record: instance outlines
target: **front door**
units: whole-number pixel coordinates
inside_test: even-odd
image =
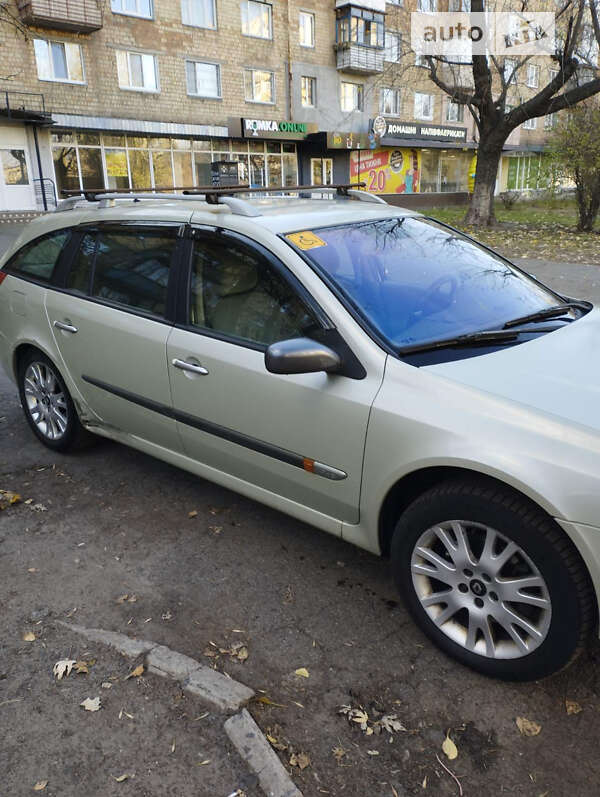
[[[171,417],[171,398],[166,359],[166,343],[171,328],[168,311],[170,277],[176,253],[178,225],[166,225],[162,227],[115,225],[84,231],[66,280],[66,291],[48,291],[46,303],[48,318],[66,368],[84,399],[105,425],[172,450],[180,450],[175,422]]]
[[[333,162],[331,158],[311,158],[311,185],[329,185],[333,184]]]
[[[185,453],[200,462],[334,518],[351,523],[358,520],[362,460],[370,406],[381,382],[383,365],[361,379],[329,374],[275,375],[266,371],[263,354],[269,344],[283,339],[318,336],[327,322],[289,272],[270,252],[242,237],[221,231],[204,235],[193,242],[188,325],[174,328],[168,340],[168,359],[174,408]]]
[[[7,210],[11,211],[35,209],[35,196],[33,188],[33,176],[29,154],[29,149],[25,130],[17,127],[2,127],[0,131],[0,210]]]

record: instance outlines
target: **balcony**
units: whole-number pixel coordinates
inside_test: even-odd
[[[100,29],[103,24],[101,7],[98,0],[17,0],[19,15],[22,22],[27,25],[81,33],[90,33]]]
[[[343,42],[335,45],[337,52],[337,70],[350,73],[366,75],[382,73],[384,70],[384,50],[379,48],[372,47],[352,42]]]

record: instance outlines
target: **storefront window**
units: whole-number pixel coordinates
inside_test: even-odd
[[[459,152],[446,152],[442,151],[440,155],[440,192],[467,192],[468,162],[463,153]]]
[[[53,157],[56,187],[59,197],[63,191],[80,189],[79,168],[77,158],[77,151],[75,147],[53,147]]]
[[[424,149],[421,156],[422,160],[422,170],[420,187],[420,191],[425,193],[438,191],[439,151],[430,149]]]
[[[117,189],[129,189],[129,184],[127,154],[125,150],[112,150],[106,149],[105,153],[106,169],[108,188]]]
[[[150,169],[150,156],[148,150],[139,150],[133,149],[129,151],[129,162],[131,173],[131,180],[132,188],[137,189],[148,189],[152,185]]]
[[[66,190],[98,189],[106,187],[110,189],[123,189],[152,190],[156,188],[167,190],[177,187],[212,185],[211,162],[216,161],[234,161],[238,162],[239,182],[259,187],[298,184],[296,144],[290,141],[233,139],[173,139],[161,137],[132,136],[66,131],[51,133],[55,178],[59,195]],[[78,144],[66,145],[77,140]]]
[[[167,151],[157,151],[152,153],[152,159],[154,175],[154,185],[159,188],[170,188],[174,187],[171,157],[171,150]]]
[[[85,189],[105,189],[101,149],[96,148],[79,147],[79,155],[81,170],[81,175],[82,187]]]
[[[207,186],[211,185],[211,164],[212,158],[210,152],[195,153],[196,179],[196,184],[199,186]]]
[[[251,187],[262,187],[266,185],[265,176],[265,159],[264,155],[252,154],[254,155],[250,155],[250,183]]]
[[[174,182],[176,186],[184,187],[193,185],[193,178],[191,152],[173,152],[174,178]]]

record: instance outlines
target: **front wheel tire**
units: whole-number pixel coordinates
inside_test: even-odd
[[[596,605],[590,578],[573,544],[549,517],[523,497],[506,488],[483,482],[455,481],[433,488],[416,500],[401,516],[392,539],[392,564],[397,585],[413,617],[429,637],[445,652],[483,674],[509,680],[530,680],[544,677],[567,666],[583,648],[595,621]]]

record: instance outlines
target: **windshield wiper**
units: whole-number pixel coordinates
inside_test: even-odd
[[[569,310],[574,309],[590,310],[589,303],[574,301],[570,301],[560,304],[551,306],[540,310],[508,321],[503,325],[503,329],[509,329],[525,323],[532,323],[543,320],[560,316],[566,314]]]
[[[445,348],[449,348],[500,343],[509,343],[515,341],[524,330],[489,330],[469,333],[449,338],[415,344],[402,347],[397,350],[400,355],[409,354]]]

